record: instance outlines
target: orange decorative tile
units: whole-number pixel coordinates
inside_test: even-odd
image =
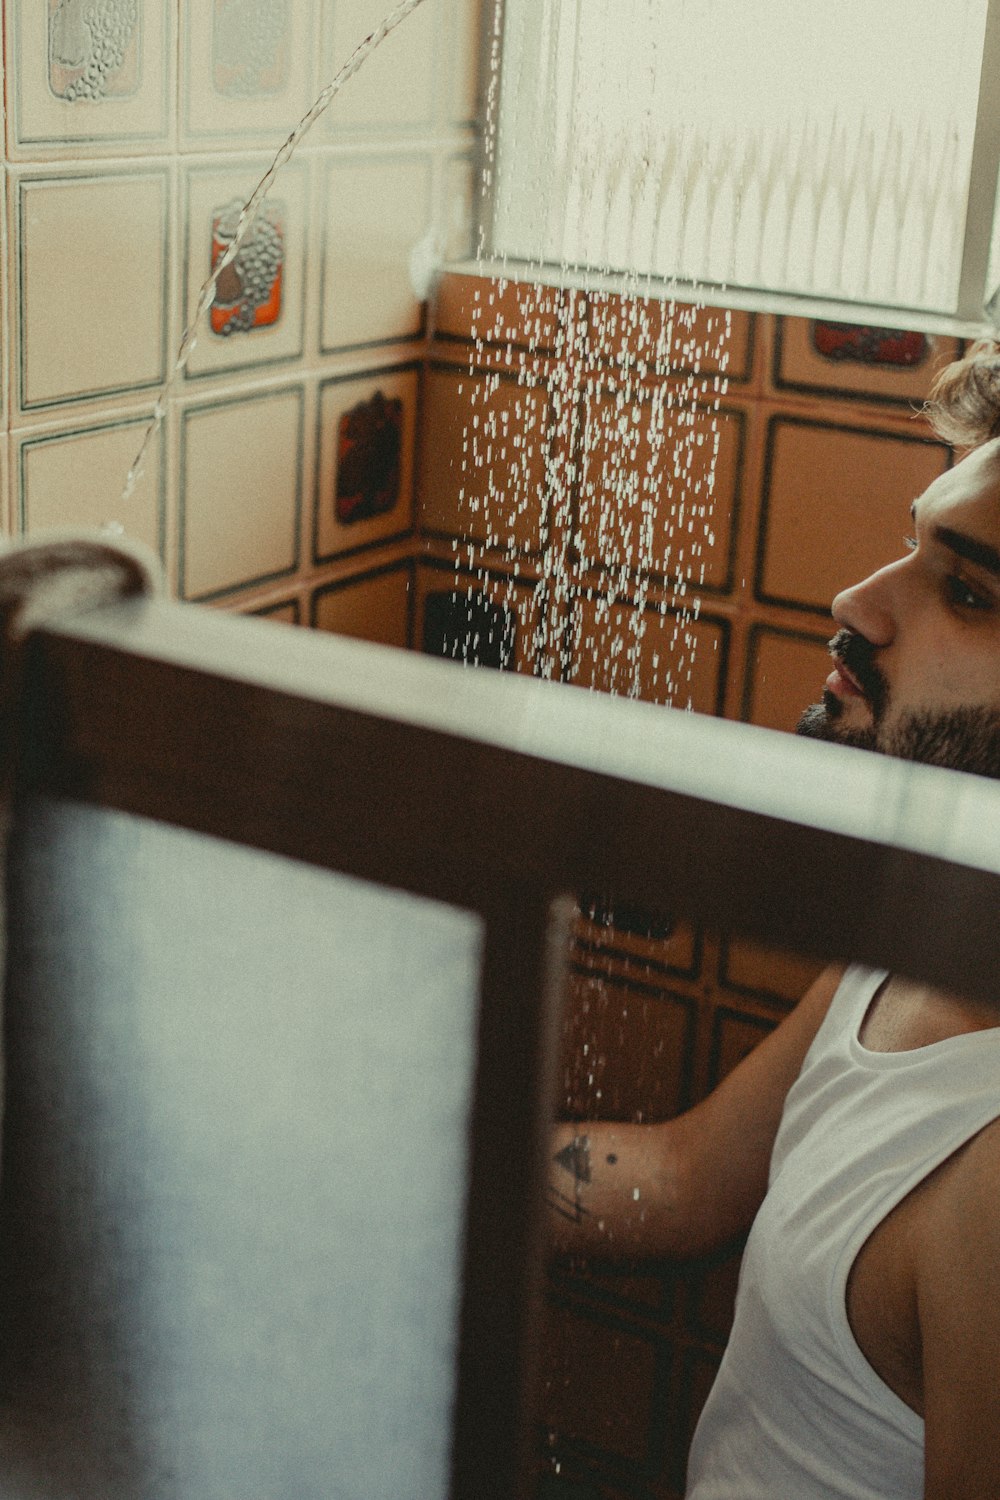
[[[831,665],[827,644],[836,627],[831,618],[827,633],[813,634],[762,625],[752,627],[749,639],[744,687],[742,717],[748,722],[770,728],[793,731],[804,708],[819,701]]]
[[[199,326],[198,342],[185,370],[188,379],[294,359],[303,354],[305,313],[308,215],[308,173],[300,162],[285,169],[279,183],[265,201],[233,262],[223,271],[216,286],[213,305]],[[186,325],[193,315],[202,285],[234,240],[243,207],[266,170],[266,157],[226,161],[225,167],[192,167],[184,172],[186,250],[181,314]]]
[[[436,336],[464,340],[483,345],[512,345],[546,354],[573,337],[570,328],[571,317],[582,338],[584,325],[576,310],[578,303],[582,312],[582,299],[541,283],[494,279],[446,271],[436,288],[434,332]]]
[[[961,343],[958,339],[907,331],[819,321],[795,317],[778,318],[772,377],[776,388],[912,406],[926,399],[935,373],[945,364],[960,357]]]
[[[719,1006],[715,1013],[712,1041],[710,1086],[715,1087],[725,1077],[748,1055],[773,1028],[774,1023],[757,1016]]]
[[[641,610],[603,599],[582,597],[574,602],[570,627],[568,680],[580,686],[625,696],[633,696],[678,708],[712,715],[720,712],[728,644],[728,623],[702,615],[697,619],[662,611],[656,605]]]
[[[589,295],[588,355],[592,364],[627,368],[641,375],[647,371],[668,374],[691,374],[699,377],[720,375],[737,385],[749,381],[752,373],[754,316],[746,312],[694,306],[669,300],[596,292]]]
[[[701,960],[699,935],[686,920],[637,908],[631,903],[612,897],[583,893],[580,897],[581,914],[574,927],[575,950],[580,964],[599,971],[610,958],[633,964],[646,973],[670,973],[691,977],[696,974]]]
[[[755,592],[758,599],[826,613],[835,594],[902,554],[911,503],[950,464],[949,448],[900,433],[780,415],[772,417],[769,428]]]
[[[584,566],[689,579],[693,588],[725,592],[732,588],[733,552],[737,516],[743,484],[746,412],[738,408],[697,405],[681,388],[663,387],[588,396],[584,398],[580,453],[577,457],[577,523],[573,539]]]
[[[411,643],[412,575],[411,565],[405,561],[369,573],[343,579],[317,589],[313,595],[312,622],[314,628],[383,644],[406,648]]]
[[[770,1001],[776,1000],[795,1005],[826,965],[826,960],[811,958],[744,938],[730,935],[724,940],[720,964],[720,982],[723,987]]]
[[[472,374],[432,365],[427,369],[424,392],[418,510],[419,523],[426,532],[459,537],[502,552],[536,555],[541,550],[546,509],[547,479],[546,469],[551,415],[549,394],[544,385],[529,386],[509,377],[482,373]]]

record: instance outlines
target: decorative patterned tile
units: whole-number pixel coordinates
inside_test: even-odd
[[[437,257],[437,233],[433,222],[432,167],[430,155],[419,154],[328,159],[324,187],[321,313],[321,345],[323,352],[421,337],[425,321],[425,305]]]
[[[208,140],[220,144],[253,135],[278,147],[318,93],[316,75],[320,18],[318,0],[184,0],[182,23],[181,139],[198,145]]]
[[[27,534],[60,527],[98,528],[111,521],[123,526],[127,534],[164,556],[166,535],[165,467],[162,427],[149,448],[138,483],[126,509],[122,504],[122,490],[146,429],[147,417],[132,414],[57,431],[21,433],[16,439],[17,487],[16,531]]]
[[[407,560],[374,571],[337,581],[316,590],[313,596],[312,623],[315,628],[405,649],[411,642],[410,618],[412,605],[412,567]]]
[[[949,448],[904,434],[780,415],[772,417],[769,427],[755,586],[757,599],[826,614],[836,593],[902,554],[910,504],[950,463]]]
[[[734,542],[743,483],[746,413],[738,408],[714,409],[693,403],[687,391],[663,388],[583,399],[583,449],[576,465],[579,483],[575,544],[584,565],[690,579],[692,588],[726,592],[732,587]]]
[[[167,374],[168,299],[171,276],[168,224],[170,195],[167,169],[134,170],[109,170],[98,176],[69,173],[59,176],[14,175],[16,258],[14,318],[17,359],[17,399],[21,412],[157,387]]]
[[[286,166],[271,193],[267,196],[234,262],[220,276],[212,306],[199,329],[198,343],[185,371],[190,379],[236,369],[268,365],[301,357],[304,344],[308,218],[308,166],[297,161]],[[184,175],[186,252],[182,302],[185,322],[193,315],[202,286],[234,238],[241,210],[269,165],[264,157],[219,168],[190,167]]]
[[[350,79],[332,103],[324,119],[329,133],[378,132],[430,125],[434,116],[434,103],[438,90],[439,23],[438,8],[433,2],[417,9],[370,55],[359,73]],[[331,81],[359,46],[388,14],[384,0],[339,0],[327,9],[327,44],[323,51],[322,86]]]
[[[572,607],[569,644],[570,664],[567,680],[577,685],[622,696],[631,696],[701,713],[716,714],[721,711],[728,651],[728,623],[703,615],[696,619],[662,611],[654,605],[640,611],[624,603],[609,603],[605,598],[578,596]]]
[[[814,634],[761,625],[752,626],[750,633],[743,693],[742,717],[745,721],[773,729],[793,731],[803,710],[809,705],[818,701],[831,666],[827,643],[836,628],[832,619],[826,633]]]
[[[413,470],[419,375],[415,366],[377,372],[363,377],[338,377],[323,383],[320,389],[317,476],[313,544],[315,560],[321,561],[411,530],[413,522]]]
[[[179,478],[179,592],[182,598],[205,601],[295,572],[298,566],[302,485],[304,392],[298,385],[189,405],[181,411]]]
[[[510,377],[468,373],[434,365],[426,372],[422,416],[419,517],[422,528],[431,533],[461,537],[503,552],[537,555],[541,550],[547,490],[546,469],[552,401],[544,384],[531,387]]]
[[[83,145],[93,154],[113,150],[128,155],[166,149],[170,142],[174,74],[173,5],[170,0],[107,0],[100,7],[83,0],[33,0],[8,6],[9,37],[8,56],[13,155],[43,157],[77,154]]]
[[[934,375],[944,364],[960,357],[960,340],[912,332],[788,317],[778,318],[774,350],[773,379],[776,388],[819,393],[911,406],[926,400]]]
[[[416,612],[413,638],[416,649],[463,663],[479,663],[531,675],[536,671],[540,651],[541,587],[494,570],[473,573],[459,568],[418,566],[416,576]]]

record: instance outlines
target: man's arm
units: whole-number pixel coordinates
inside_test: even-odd
[[[678,1118],[656,1125],[600,1123],[559,1126],[553,1136],[548,1195],[554,1253],[592,1254],[611,1258],[682,1257],[697,1255],[719,1246],[749,1228],[766,1190],[771,1153],[786,1096],[828,1008],[844,969],[830,967],[815,981],[794,1011],[729,1074],[709,1097]]]
[[[922,1342],[925,1420],[925,1500],[994,1500],[1000,1493],[1000,1124],[994,1123],[946,1163],[934,1188],[931,1210],[921,1222],[920,1242],[915,1250],[917,1310]]]

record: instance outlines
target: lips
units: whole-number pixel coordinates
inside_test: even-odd
[[[828,689],[840,697],[866,697],[865,689],[839,656],[834,656],[835,666],[825,684]]]

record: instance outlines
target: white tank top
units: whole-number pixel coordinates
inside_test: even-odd
[[[852,1335],[846,1312],[847,1279],[856,1256],[877,1225],[925,1176],[1000,1113],[1000,1027],[954,1037],[913,1051],[881,1053],[862,1048],[857,1034],[886,973],[848,968],[788,1096],[772,1155],[768,1193],[751,1230],[742,1265],[733,1331],[717,1378],[695,1433],[688,1466],[688,1500],[919,1500],[923,1495],[923,1421],[874,1373]]]

